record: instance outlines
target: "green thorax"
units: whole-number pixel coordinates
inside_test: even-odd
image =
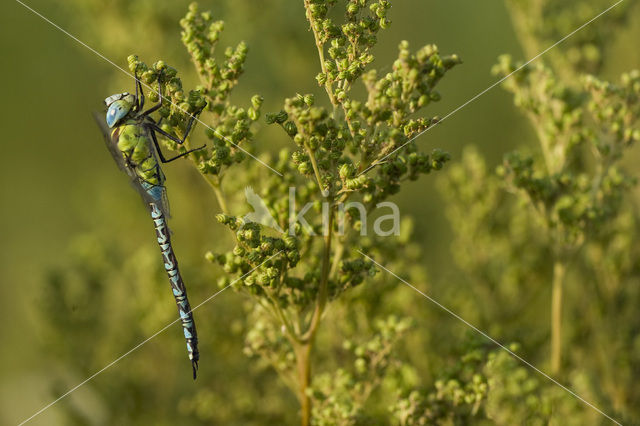
[[[135,172],[142,180],[152,185],[163,185],[164,181],[164,176],[159,166],[157,158],[152,141],[147,130],[135,120],[129,120],[115,127],[112,133],[112,139],[122,154],[125,161]]]

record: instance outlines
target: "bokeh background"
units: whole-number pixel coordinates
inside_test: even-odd
[[[84,378],[76,366],[87,366],[87,357],[102,360],[104,365],[171,320],[175,309],[158,268],[153,233],[144,208],[108,155],[91,115],[110,93],[133,89],[132,79],[15,1],[2,2],[0,34],[2,97],[0,112],[4,140],[0,171],[0,266],[3,295],[0,299],[0,424],[17,424]],[[408,40],[413,48],[435,42],[443,53],[457,53],[465,63],[448,74],[439,87],[443,100],[429,108],[428,115],[444,115],[497,80],[489,70],[503,52],[525,59],[504,2],[464,0],[442,1],[394,1],[391,28],[380,36],[375,65],[382,70],[393,62],[400,40]],[[171,424],[172,412],[190,412],[190,402],[176,396],[192,393],[194,386],[184,368],[183,342],[174,328],[150,342],[32,421],[31,425],[82,424]],[[244,105],[255,92],[265,97],[264,111],[279,111],[283,98],[299,93],[319,93],[314,77],[319,66],[300,1],[278,0],[200,1],[201,8],[226,21],[223,46],[246,40],[250,49],[245,74],[233,98]],[[185,13],[189,1],[157,2],[150,1],[50,2],[30,0],[26,3],[125,69],[128,54],[137,54],[149,64],[160,58],[179,69],[188,88],[196,79],[180,40],[178,21]],[[242,353],[243,297],[229,291],[204,306],[206,325],[199,325],[201,339],[211,339],[203,351],[203,361],[221,381],[199,397],[210,402],[207,406],[231,423],[242,424],[254,415],[266,422],[295,421],[295,409],[282,418],[278,409],[297,402],[283,387],[274,387],[273,373],[256,369]],[[214,279],[220,271],[204,263],[203,253],[215,243],[220,250],[233,243],[213,217],[220,209],[202,179],[180,160],[165,167],[172,206],[174,242],[194,304],[215,292]],[[474,144],[493,167],[507,151],[533,142],[532,129],[514,106],[510,95],[498,87],[420,138],[420,145],[445,148],[457,162],[465,145]],[[434,179],[428,177],[406,186],[396,200],[403,214],[416,218],[412,238],[423,247],[422,261],[434,286],[445,285],[453,267],[450,250],[451,232]],[[628,25],[618,31],[601,72],[603,78],[615,79],[624,70],[640,67],[640,9],[632,7]],[[50,316],[56,309],[57,287],[67,280],[74,280],[77,294],[70,312],[56,312],[67,319],[66,325]],[[273,151],[289,143],[283,134],[261,122],[256,135],[257,151]],[[125,373],[137,367],[161,378],[148,392]],[[406,300],[417,313],[436,309],[415,294]],[[122,398],[122,416],[108,414],[104,398]],[[158,410],[153,420],[134,417],[133,411],[147,412],[140,406]],[[125,276],[159,283],[145,286],[123,280]],[[107,294],[103,280],[122,289]],[[128,334],[133,322],[141,334]],[[627,163],[637,165],[637,150]],[[85,312],[100,312],[100,321]],[[168,308],[155,308],[160,298]],[[198,423],[196,415],[182,424]],[[94,284],[101,291],[86,292]],[[256,409],[256,396],[263,407]],[[443,315],[441,321],[456,321]],[[64,327],[75,330],[65,335]],[[161,392],[163,386],[176,388]],[[63,272],[75,268],[72,275]]]

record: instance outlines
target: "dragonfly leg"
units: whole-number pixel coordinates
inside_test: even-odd
[[[206,145],[197,148],[191,149],[185,152],[171,158],[167,159],[164,156],[159,145],[155,132],[155,128],[150,128],[150,133],[155,146],[159,157],[162,163],[168,163],[185,156],[192,152],[203,149]]]
[[[145,101],[145,97],[141,83],[136,70],[135,77],[134,75],[136,82],[136,93],[135,100],[136,98],[137,111],[141,111],[143,109]]]
[[[183,144],[190,132],[192,128],[197,115],[201,112],[201,110],[191,115],[191,116],[187,125],[183,138],[181,139],[161,129],[158,124],[154,123],[149,124],[150,128],[151,128],[158,133],[167,138],[179,144]]]
[[[159,99],[158,103],[141,114],[140,115],[141,117],[145,117],[159,109],[162,105],[163,101],[163,92],[162,85],[160,81],[158,81],[158,89]]]
[[[133,151],[128,152],[130,153],[123,152],[123,157],[126,165],[131,168],[134,168],[135,166],[131,158],[133,154]]]

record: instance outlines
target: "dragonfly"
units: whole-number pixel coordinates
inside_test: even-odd
[[[172,245],[167,220],[169,216],[169,206],[165,184],[165,176],[160,165],[174,161],[204,147],[195,148],[170,158],[165,158],[158,143],[158,134],[182,145],[191,131],[194,121],[203,108],[191,115],[182,139],[162,130],[151,114],[161,108],[163,103],[163,89],[160,83],[158,91],[159,99],[158,103],[144,111],[145,98],[140,81],[136,74],[135,95],[127,92],[115,94],[106,98],[104,102],[107,108],[106,117],[93,113],[95,118],[104,136],[108,149],[121,170],[125,172],[149,209],[171,287],[177,306],[182,325],[188,353],[192,366],[194,380],[196,379],[199,357],[197,332],[187,293]]]

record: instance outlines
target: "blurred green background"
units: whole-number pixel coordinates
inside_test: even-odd
[[[40,307],[47,302],[50,273],[65,266],[71,249],[84,239],[114,244],[124,253],[133,255],[140,246],[146,247],[156,261],[153,233],[145,210],[107,153],[90,111],[102,109],[102,100],[111,93],[134,89],[131,79],[18,3],[6,0],[0,7],[4,22],[0,27],[2,102],[0,109],[4,134],[2,165],[0,169],[0,220],[2,285],[0,339],[0,424],[17,424],[56,397],[51,387],[63,390],[85,379],[67,370],[59,351],[46,349],[69,344],[62,339],[53,343]],[[503,52],[524,59],[503,2],[466,0],[436,1],[396,1],[391,12],[392,27],[380,36],[374,65],[383,69],[395,59],[397,43],[406,38],[413,48],[434,42],[444,54],[457,53],[465,63],[447,75],[439,87],[444,99],[426,112],[442,116],[496,81],[489,70]],[[283,98],[298,93],[319,92],[314,77],[319,67],[300,1],[278,0],[239,0],[231,1],[200,1],[201,8],[226,21],[223,46],[245,40],[250,48],[245,74],[233,98],[244,105],[252,94],[259,93],[265,97],[264,111],[279,111]],[[123,2],[50,2],[31,0],[27,4],[92,46],[124,69],[127,54],[138,54],[147,64],[161,58],[179,69],[187,86],[196,81],[179,38],[178,21],[186,10],[188,0],[162,3],[135,1],[142,12],[152,7],[163,20],[150,25],[132,7],[122,8]],[[213,217],[219,210],[203,181],[185,164],[177,162],[165,167],[172,206],[174,242],[195,305],[217,289],[208,282],[218,271],[200,273],[209,242],[219,240],[222,248],[232,243]],[[422,147],[440,147],[450,152],[456,162],[464,145],[476,144],[492,166],[498,163],[505,152],[532,140],[532,132],[507,93],[497,87],[419,139]],[[426,178],[407,186],[397,198],[402,213],[416,217],[415,238],[424,247],[424,262],[431,277],[447,276],[451,263],[449,250],[450,232],[433,179]],[[165,344],[177,349],[156,364],[160,374],[181,374],[166,371],[183,362],[182,343],[173,329],[117,364],[77,392],[66,402],[51,408],[30,423],[36,425],[63,424],[62,405],[73,404],[95,413],[94,424],[101,424],[99,396],[109,376],[126,364],[163,350]],[[628,28],[621,30],[604,67],[603,78],[616,78],[621,71],[640,66],[640,50],[634,47],[640,35],[638,9]],[[229,368],[237,372],[237,380],[250,388],[255,374],[245,369],[241,346],[242,334],[235,334],[239,342],[221,345],[219,353],[204,351],[222,370]],[[203,307],[216,325],[226,329],[243,315],[241,297],[229,291]],[[280,132],[261,124],[256,137],[257,152],[273,150],[288,143]],[[167,314],[147,324],[148,336],[173,318],[169,292],[162,281],[158,287],[168,302]],[[99,347],[104,360],[114,359],[142,339],[133,339],[123,346]],[[129,325],[116,311],[104,313],[123,334]],[[101,327],[87,332],[86,348],[90,355],[95,341],[101,339]],[[419,310],[435,309],[416,295],[414,302]],[[185,393],[193,387],[186,374],[179,379]],[[97,296],[86,303],[99,304],[103,301]],[[207,339],[207,328],[203,326],[200,339]],[[124,38],[122,28],[131,28]],[[77,306],[80,311],[92,306]]]

